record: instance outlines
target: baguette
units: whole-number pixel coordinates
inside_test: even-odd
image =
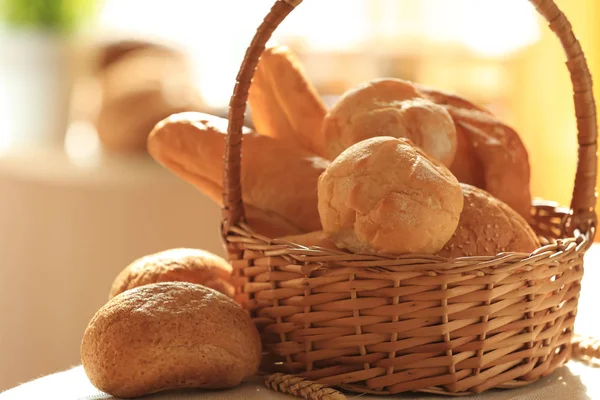
[[[245,128],[242,149],[242,162],[241,173],[242,195],[246,207],[248,223],[256,232],[272,237],[293,235],[317,230],[321,228],[317,207],[317,179],[328,165],[327,161],[297,148],[291,144],[257,134]],[[222,191],[223,165],[227,120],[211,115],[199,113],[180,113],[172,116],[160,122],[148,137],[148,151],[154,159],[184,180],[192,184],[222,207]]]
[[[252,118],[255,128],[260,134],[298,144],[304,149],[312,153],[323,156],[323,142],[320,134],[323,121],[327,110],[316,90],[307,78],[299,60],[287,47],[281,46],[266,48],[260,59],[250,90],[248,101],[252,114]]]

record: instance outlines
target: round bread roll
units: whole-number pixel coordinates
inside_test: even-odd
[[[464,200],[464,205],[456,231],[438,254],[441,256],[451,258],[466,256],[493,256],[502,252],[517,252],[530,253],[540,247],[540,243],[534,231],[520,215],[506,204],[480,189],[466,184],[461,184]]]
[[[378,136],[387,136],[408,138],[430,156],[447,166],[454,161],[457,146],[456,129],[451,117],[445,108],[424,97],[412,83],[397,79],[377,79],[344,94],[327,114],[323,124],[323,135],[326,145],[325,153],[332,160],[348,147],[365,139]]]
[[[129,264],[116,278],[111,287],[109,294],[109,299],[127,290],[152,283],[181,281],[199,284],[216,290],[230,297],[235,296],[235,287],[230,283],[232,271],[231,265],[222,258],[207,251],[196,249],[179,248],[164,251],[142,257]]]
[[[339,248],[344,248],[356,253],[385,253],[389,254],[420,253],[437,253],[451,237],[458,223],[463,204],[463,199],[458,181],[443,165],[431,159],[408,140],[388,137],[377,137],[362,141],[350,147],[334,160],[320,177],[318,185],[318,206],[323,230]]]
[[[184,282],[165,282],[143,286],[129,290],[113,298],[94,315],[85,332],[81,346],[81,360],[88,379],[99,389],[116,397],[131,398],[165,390],[190,387],[199,388],[227,388],[237,386],[246,378],[255,374],[259,365],[261,350],[260,337],[248,314],[230,298],[216,291],[203,286]]]

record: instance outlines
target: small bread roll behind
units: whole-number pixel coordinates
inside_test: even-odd
[[[231,265],[222,258],[204,250],[179,248],[164,251],[139,258],[127,266],[117,277],[113,283],[109,295],[109,299],[127,290],[152,283],[181,281],[200,284],[218,291],[230,297],[235,296],[235,289],[230,282],[232,271]]]
[[[409,139],[422,149],[425,153],[447,166],[451,164],[455,157],[456,147],[456,131],[452,119],[445,108],[425,98],[412,83],[396,79],[377,79],[346,93],[328,113],[323,124],[323,134],[326,145],[326,154],[332,160],[348,147],[365,139],[378,136],[389,136]]]
[[[463,199],[459,183],[453,175],[441,164],[428,158],[426,154],[408,140],[388,137],[378,137],[363,141],[349,148],[333,161],[319,179],[318,190],[318,204],[323,230],[339,248],[344,248],[356,253],[386,253],[391,254],[414,253],[437,253],[452,235],[458,223],[463,204]]]
[[[452,258],[466,256],[492,256],[502,252],[520,252],[529,253],[540,247],[540,243],[534,231],[521,216],[506,204],[480,189],[465,184],[461,184],[464,200],[464,205],[457,229],[443,249],[439,252],[440,256]]]
[[[137,50],[124,55],[104,69],[100,75],[102,99],[98,114],[95,119],[100,141],[106,149],[112,152],[145,152],[148,135],[156,123],[172,114],[187,111],[199,111],[204,107],[198,92],[192,83],[193,77],[185,57],[175,51],[167,52],[152,48]]]
[[[216,291],[203,286],[184,282],[164,282],[131,289],[113,298],[94,315],[85,332],[81,346],[81,360],[88,379],[99,389],[116,397],[129,398],[171,389],[192,387],[197,388],[227,388],[237,386],[246,378],[255,374],[258,368],[261,352],[260,337],[248,314],[230,298]]]

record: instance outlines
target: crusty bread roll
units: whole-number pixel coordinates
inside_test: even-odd
[[[409,139],[423,150],[426,154],[447,166],[451,165],[456,153],[456,129],[450,116],[444,108],[425,98],[410,82],[390,78],[373,80],[344,94],[327,114],[323,126],[323,134],[327,148],[326,154],[331,160],[350,146],[365,139],[378,136],[389,136]]]
[[[442,165],[428,156],[408,140],[388,137],[377,137],[362,141],[350,147],[334,160],[321,176],[318,184],[319,208],[323,230],[339,248],[344,248],[357,253],[386,253],[391,254],[414,253],[437,253],[449,239],[457,226],[463,202],[460,186],[455,177]]]
[[[321,129],[324,118],[327,111],[325,105],[314,87],[308,79],[301,64],[296,55],[284,46],[267,47],[262,54],[250,88],[248,101],[252,114],[252,119],[256,131],[263,135],[281,139],[292,143],[296,143],[306,150],[317,155],[324,156],[323,141],[321,135]]]
[[[129,398],[171,389],[191,387],[198,388],[227,388],[237,386],[246,378],[255,374],[259,365],[261,350],[259,334],[247,313],[230,298],[216,291],[203,286],[184,282],[165,282],[143,286],[126,291],[113,298],[95,314],[85,331],[81,346],[81,360],[88,379],[99,389],[116,397]]]
[[[242,193],[250,226],[258,232],[271,237],[277,237],[314,231],[321,228],[317,207],[317,181],[320,174],[329,165],[327,161],[302,150],[293,144],[256,134],[246,130],[242,145],[242,158],[241,175]],[[151,155],[161,164],[185,180],[191,183],[221,204],[224,150],[227,120],[210,115],[198,113],[183,113],[169,117],[157,125],[148,138],[148,148]],[[253,224],[252,218],[259,221],[258,225]]]
[[[128,265],[115,279],[110,290],[109,299],[127,290],[152,283],[181,281],[199,284],[216,290],[230,297],[235,296],[235,289],[230,282],[232,271],[231,265],[221,257],[206,251],[198,249],[177,248],[159,252],[139,258]]]
[[[517,133],[487,110],[455,95],[453,95],[420,85],[419,90],[436,103],[444,106],[452,117],[457,129],[458,148],[455,160],[450,169],[461,182],[467,183],[483,189],[509,205],[527,221],[531,220],[530,168],[527,150]]]
[[[480,189],[466,184],[461,184],[464,200],[464,205],[457,228],[451,238],[444,246],[439,255],[450,258],[466,256],[492,256],[502,252],[520,252],[529,253],[540,247],[540,243],[533,230],[522,217],[506,204]]]
[[[331,240],[327,236],[323,231],[317,231],[299,235],[294,235],[286,236],[279,239],[283,240],[297,244],[302,245],[306,247],[319,247],[327,249],[335,250],[339,250]]]

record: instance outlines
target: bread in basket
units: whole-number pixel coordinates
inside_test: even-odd
[[[573,85],[578,128],[579,154],[571,209],[561,208],[550,202],[535,202],[532,208],[532,224],[544,245],[531,254],[515,253],[448,259],[431,255],[381,256],[354,254],[290,243],[256,234],[245,222],[240,185],[240,160],[244,115],[253,74],[264,46],[275,29],[301,0],[278,0],[259,27],[243,60],[231,101],[225,160],[222,231],[236,278],[237,299],[251,314],[261,333],[264,347],[268,352],[264,369],[294,374],[320,383],[358,392],[385,394],[413,391],[460,395],[482,392],[491,388],[508,388],[526,385],[552,372],[569,359],[583,267],[583,256],[592,243],[596,224],[595,204],[597,125],[591,78],[584,55],[568,21],[552,0],[529,0],[548,21],[564,47]]]

